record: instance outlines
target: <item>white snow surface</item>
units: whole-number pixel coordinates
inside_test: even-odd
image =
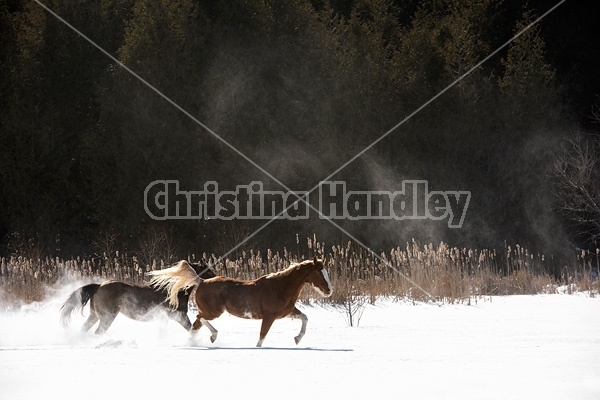
[[[75,313],[70,329],[65,330],[59,325],[58,312],[71,290],[65,290],[49,301],[0,313],[0,399],[147,399],[218,398],[305,399],[339,398],[466,399],[600,399],[600,298],[585,294],[488,297],[466,305],[439,305],[381,299],[366,308],[358,327],[349,327],[340,311],[332,307],[297,305],[309,318],[306,335],[297,347],[293,339],[300,329],[300,320],[276,320],[261,348],[255,348],[261,321],[239,319],[226,314],[212,322],[219,331],[217,342],[211,344],[209,331],[204,327],[193,340],[176,322],[163,320],[137,322],[120,315],[105,335],[81,334],[78,330],[86,317]]]

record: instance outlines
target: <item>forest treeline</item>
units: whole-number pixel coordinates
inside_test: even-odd
[[[154,253],[156,257],[189,252],[225,252],[266,221],[233,220],[153,221],[144,210],[144,190],[153,180],[178,180],[184,190],[200,190],[206,181],[216,181],[223,190],[261,180],[269,191],[282,188],[212,134],[218,135],[293,190],[309,190],[554,5],[553,1],[465,0],[388,1],[378,0],[235,0],[224,2],[191,0],[47,0],[44,4],[211,130],[206,130],[33,1],[0,0],[1,81],[0,120],[0,241],[3,254],[25,252],[64,257],[118,249],[122,251]],[[560,256],[592,243],[600,231],[594,209],[569,210],[568,175],[578,169],[569,157],[576,145],[598,156],[591,116],[598,101],[597,50],[590,36],[593,16],[588,2],[567,2],[330,179],[346,182],[352,190],[400,190],[402,180],[428,180],[430,190],[471,191],[472,197],[462,229],[449,229],[446,221],[337,221],[343,228],[375,250],[391,248],[414,238],[424,243],[445,241],[453,245],[489,248],[517,242],[535,251]],[[315,216],[303,221],[275,221],[252,238],[244,248],[282,248],[316,232],[329,243],[345,243],[349,238],[326,221]],[[598,162],[587,169],[597,188],[586,193],[598,197]],[[556,177],[557,159],[562,161],[567,180]]]

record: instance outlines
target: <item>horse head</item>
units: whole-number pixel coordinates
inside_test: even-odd
[[[314,257],[311,270],[307,278],[307,282],[311,284],[316,291],[324,297],[328,297],[332,295],[333,291],[333,287],[330,280],[327,272],[325,268],[326,260],[325,258],[321,260],[317,259],[317,257]]]
[[[217,276],[213,270],[208,266],[204,260],[200,261],[202,262],[196,263],[190,263],[190,266],[195,270],[196,274],[202,278],[203,279],[208,279]]]

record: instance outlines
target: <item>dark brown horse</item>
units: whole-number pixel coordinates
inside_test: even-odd
[[[116,280],[111,280],[98,284],[90,284],[83,286],[72,293],[61,308],[60,319],[63,326],[68,326],[71,315],[76,308],[82,309],[90,301],[90,315],[82,327],[81,331],[86,332],[100,320],[99,326],[94,333],[101,334],[107,331],[118,314],[121,313],[134,320],[145,321],[149,320],[160,310],[166,311],[168,316],[183,326],[187,330],[193,328],[187,314],[190,291],[182,290],[174,294],[178,301],[177,308],[170,307],[167,291],[152,285],[128,283]],[[204,278],[216,277],[215,273],[205,265],[197,264],[190,264],[186,261],[180,261],[177,265],[185,265],[195,275]]]
[[[195,287],[195,301],[199,312],[193,325],[192,332],[199,330],[204,323],[211,332],[211,341],[215,342],[218,332],[208,321],[218,318],[225,311],[237,317],[249,319],[263,319],[257,348],[261,346],[273,322],[277,319],[287,317],[302,320],[301,332],[294,338],[297,345],[306,332],[307,317],[294,306],[304,285],[309,284],[323,296],[330,296],[333,290],[327,272],[324,267],[325,261],[316,258],[295,264],[282,271],[263,276],[255,280],[240,280],[219,276],[206,280],[198,277],[192,268],[183,264],[164,270],[151,272],[152,278],[151,283],[168,291],[170,303],[174,308],[179,306],[178,292]]]

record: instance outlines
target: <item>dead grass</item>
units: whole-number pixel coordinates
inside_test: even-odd
[[[599,287],[597,271],[600,249],[595,252],[583,251],[571,263],[562,268],[563,273],[558,281],[545,272],[549,270],[545,256],[531,253],[519,246],[506,247],[502,253],[496,251],[449,247],[443,243],[437,246],[431,244],[423,245],[412,241],[376,256],[349,242],[344,245],[327,246],[314,237],[308,238],[302,252],[299,245],[295,252],[267,250],[266,254],[256,251],[241,252],[237,258],[218,262],[215,255],[202,254],[203,258],[213,265],[216,273],[227,276],[250,279],[285,268],[291,263],[314,256],[327,258],[327,266],[335,290],[333,296],[324,300],[314,297],[314,293],[308,289],[303,291],[300,301],[324,301],[351,310],[360,303],[372,302],[381,297],[450,303],[469,302],[478,296],[553,293],[559,285],[568,285],[569,290],[588,291],[592,296],[598,293]],[[1,258],[0,281],[0,304],[43,301],[49,288],[64,284],[74,278],[93,281],[115,279],[138,283],[145,281],[145,273],[153,269],[160,269],[167,266],[161,259],[142,264],[136,256],[116,252],[95,258],[62,260],[54,258],[36,259],[21,257]]]

